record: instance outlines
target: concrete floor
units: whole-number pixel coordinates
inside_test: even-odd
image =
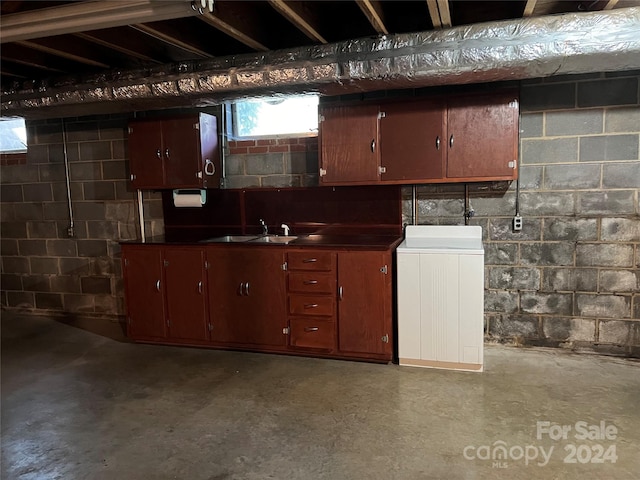
[[[485,373],[466,373],[272,355],[140,345],[121,342],[41,317],[18,316],[2,314],[2,479],[208,479],[369,479],[640,479],[640,364],[634,361],[540,350],[487,346]],[[608,438],[588,440],[577,439],[584,421],[596,434],[602,420]],[[485,460],[499,445],[507,448],[506,459]],[[568,425],[567,438],[550,438],[545,426],[555,435]]]

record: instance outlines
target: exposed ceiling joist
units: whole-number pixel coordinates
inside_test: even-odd
[[[304,2],[288,2],[284,0],[269,0],[272,7],[288,20],[309,38],[323,44],[329,43],[322,35],[318,26],[317,19],[312,16],[308,9],[304,9]]]
[[[533,14],[537,1],[538,0],[527,0],[523,13],[523,17],[529,17]]]
[[[209,58],[211,55],[199,48],[181,40],[170,34],[152,26],[144,24],[136,24],[130,26],[133,28],[154,38],[181,49],[203,58]]]
[[[427,4],[429,13],[431,20],[432,26],[433,24],[434,29],[438,29],[442,28],[442,23],[441,25],[440,17],[437,4],[437,0],[427,0]]]
[[[91,33],[76,33],[75,35],[83,39],[116,51],[140,60],[151,62],[157,64],[161,64],[162,62],[142,53],[118,44],[106,38],[101,37]]]
[[[429,13],[431,20],[434,29],[439,29],[453,26],[452,25],[451,17],[450,13],[448,0],[427,0],[427,4]]]
[[[87,65],[102,68],[109,68],[109,65],[92,59],[85,55],[79,55],[69,51],[48,41],[46,45],[36,41],[18,41],[16,44],[55,56]]]
[[[440,18],[441,23],[443,27],[451,27],[452,23],[448,0],[437,0],[438,7]]]
[[[608,0],[607,4],[604,6],[603,10],[610,10],[614,8],[617,4],[619,0]]]
[[[187,1],[176,1],[130,0],[126,2],[102,0],[79,2],[50,8],[11,14],[0,17],[0,29],[2,33],[0,43],[4,43],[30,39],[102,29],[138,23],[164,20],[198,15]]]
[[[384,20],[384,15],[381,4],[378,0],[356,0],[358,5],[376,31],[381,34],[389,34],[389,31],[385,25]]]

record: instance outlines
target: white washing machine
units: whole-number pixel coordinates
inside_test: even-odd
[[[483,371],[484,309],[484,251],[482,241],[482,228],[478,226],[430,226],[416,225],[406,227],[405,239],[397,249],[398,351],[400,365],[474,371]]]

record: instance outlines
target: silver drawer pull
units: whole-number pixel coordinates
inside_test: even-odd
[[[318,284],[318,281],[316,280],[307,280],[302,283],[305,285],[313,285]]]
[[[202,285],[203,285],[202,281],[199,281],[197,287],[199,295],[200,294],[202,294]]]
[[[440,150],[440,138],[438,135],[436,138],[436,143],[435,143],[437,151],[438,150]]]
[[[155,285],[156,290],[159,292],[160,290],[161,281],[159,280],[158,279]]]
[[[312,303],[314,304],[305,304],[304,307],[306,309],[317,308],[319,305],[316,303]]]
[[[319,330],[319,327],[305,327],[304,330],[306,332],[314,332]]]
[[[313,263],[317,262],[317,259],[315,258],[309,258],[307,259],[303,259],[303,263]]]

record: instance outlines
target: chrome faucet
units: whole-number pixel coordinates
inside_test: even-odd
[[[281,226],[284,232],[284,236],[289,236],[290,228],[287,224],[283,223]]]
[[[262,228],[263,234],[264,236],[268,235],[268,227],[265,223],[263,219],[259,219],[259,222]]]

